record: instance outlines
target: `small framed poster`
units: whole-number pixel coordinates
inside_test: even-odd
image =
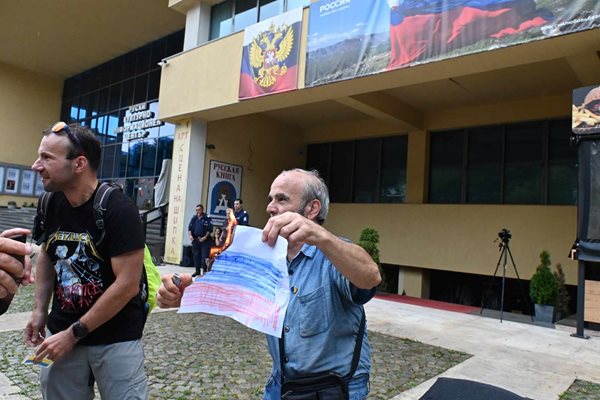
[[[20,193],[24,195],[33,195],[34,191],[35,177],[35,172],[33,171],[23,170],[22,173],[21,188]]]
[[[19,168],[7,168],[6,173],[6,178],[4,184],[4,191],[7,193],[15,194],[18,192],[20,172]]]
[[[4,166],[0,166],[0,193],[3,193],[4,191],[4,178],[5,168]]]
[[[38,174],[36,174],[36,179],[35,194],[36,196],[40,196],[44,191],[43,183],[40,175]]]

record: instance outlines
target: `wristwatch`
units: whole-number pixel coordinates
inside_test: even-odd
[[[88,329],[82,322],[78,320],[78,321],[72,324],[71,329],[72,327],[72,332],[74,336],[77,340],[80,340],[84,338],[89,334],[89,330]]]

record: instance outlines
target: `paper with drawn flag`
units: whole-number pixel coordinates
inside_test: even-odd
[[[286,260],[287,250],[287,241],[279,236],[274,248],[261,241],[262,230],[244,226],[236,226],[232,244],[214,260],[211,271],[201,277],[197,277],[193,283],[185,289],[178,313],[202,312],[230,317],[252,329],[277,337],[281,337],[283,322],[289,301],[289,279]]]

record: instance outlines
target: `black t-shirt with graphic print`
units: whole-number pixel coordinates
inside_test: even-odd
[[[120,191],[115,190],[111,193],[104,218],[106,236],[97,249],[95,243],[99,240],[100,232],[96,225],[93,209],[94,195],[84,204],[78,207],[72,207],[62,192],[55,193],[50,200],[46,217],[45,230],[47,234],[45,246],[55,272],[54,288],[51,312],[48,319],[48,328],[53,334],[64,330],[84,315],[115,280],[110,258],[134,250],[144,248],[144,232],[137,208],[129,198]],[[145,314],[143,301],[138,293],[115,316],[92,332],[78,343],[85,345],[107,344],[139,339],[142,335]]]

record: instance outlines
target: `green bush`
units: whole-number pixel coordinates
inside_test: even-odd
[[[362,247],[369,254],[373,260],[378,266],[382,280],[378,288],[383,291],[387,291],[388,289],[384,274],[380,263],[378,246],[379,240],[379,236],[378,231],[372,228],[367,227],[362,229],[358,245]]]
[[[558,283],[559,288],[555,306],[557,313],[563,318],[564,318],[570,315],[570,310],[569,306],[570,298],[568,291],[566,287],[565,276],[562,266],[559,262],[556,266],[556,271],[553,273]]]
[[[532,277],[530,283],[530,297],[535,304],[555,306],[559,291],[559,285],[557,280],[550,268],[550,254],[545,250],[540,253],[540,263]]]

